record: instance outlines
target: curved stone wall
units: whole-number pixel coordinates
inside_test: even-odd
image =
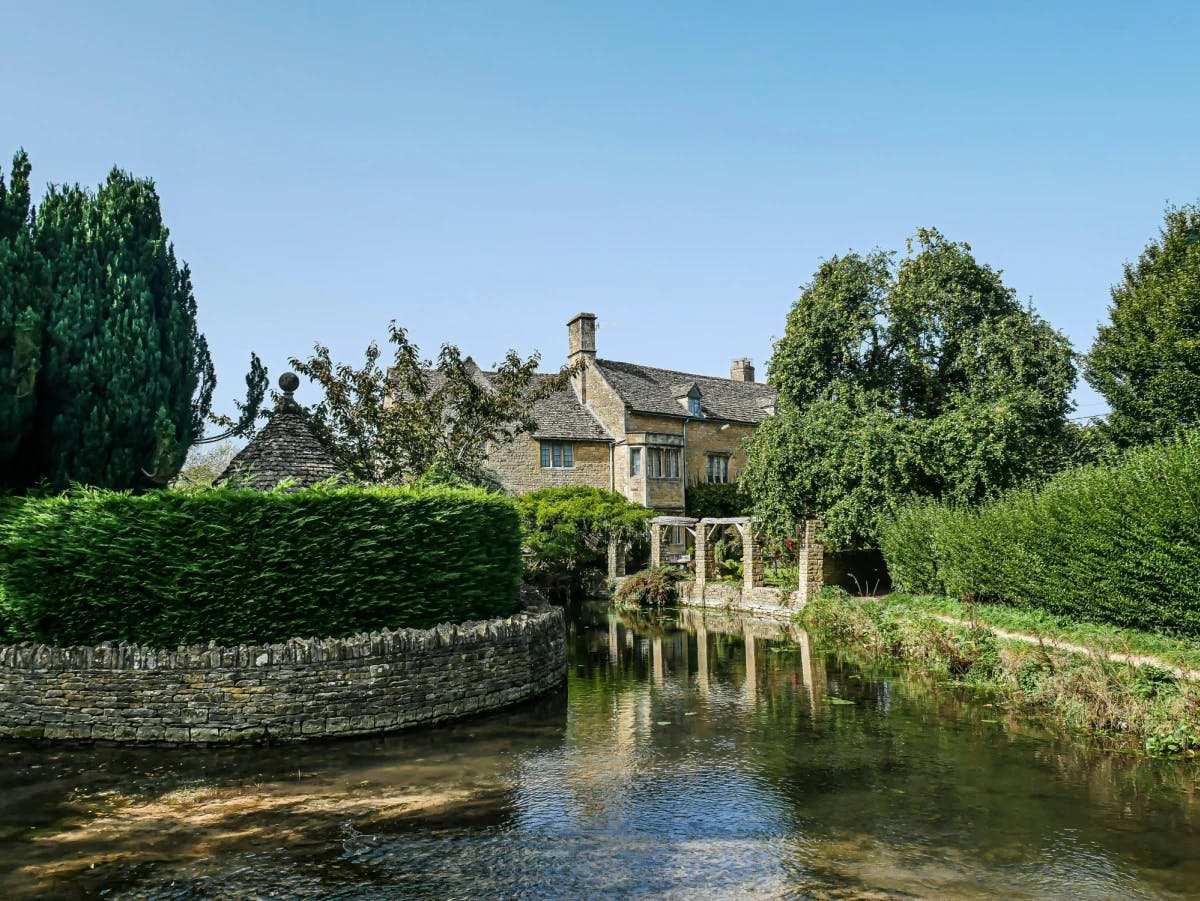
[[[31,644],[0,647],[0,738],[71,739],[151,742],[244,742],[285,741],[389,731],[443,721],[504,706],[540,694],[562,683],[566,668],[565,621],[559,608],[497,620],[419,630],[384,631],[341,639],[296,639],[283,644],[232,647],[200,646],[164,651],[130,645],[60,648]]]

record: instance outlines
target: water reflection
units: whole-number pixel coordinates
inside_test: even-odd
[[[1195,765],[1107,755],[920,680],[866,671],[821,650],[794,624],[692,611],[649,617],[589,604],[571,612],[571,667],[565,692],[512,711],[422,733],[311,746],[218,752],[0,746],[0,862],[6,896],[108,891],[116,897],[587,897],[1195,897],[1200,883],[1200,827]]]

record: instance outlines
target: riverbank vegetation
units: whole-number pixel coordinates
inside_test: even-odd
[[[221,644],[262,643],[301,637],[340,637],[383,628],[418,627],[511,615],[519,606],[521,532],[512,500],[485,491],[437,488],[316,488],[290,493],[217,489],[198,492],[159,491],[138,495],[90,490],[21,501],[0,522],[0,623],[9,641],[29,640],[62,645],[125,641],[166,648],[213,640]]]
[[[678,584],[687,578],[685,573],[679,568],[671,566],[661,566],[646,569],[634,574],[623,581],[614,594],[614,598],[617,603],[626,606],[640,607],[645,606],[662,606],[675,603],[679,596]]]
[[[1119,463],[1070,469],[1038,488],[1019,490],[976,508],[930,503],[905,507],[881,521],[880,540],[895,586],[911,593],[947,595],[1141,630],[1200,637],[1200,432],[1193,432],[1128,453]]]
[[[1136,666],[1107,659],[1108,648],[1100,647],[1090,656],[1051,647],[1002,639],[980,620],[963,624],[944,622],[927,604],[904,595],[892,595],[882,599],[855,599],[840,591],[829,590],[811,601],[799,618],[816,639],[872,661],[913,665],[936,677],[993,693],[996,703],[1032,713],[1048,715],[1069,728],[1087,731],[1122,746],[1134,745],[1149,754],[1196,754],[1200,749],[1200,684],[1179,677],[1164,667],[1149,665]],[[1159,639],[1149,635],[1146,640],[1152,645]]]

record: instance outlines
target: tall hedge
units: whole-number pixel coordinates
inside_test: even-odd
[[[1191,432],[1170,441],[1133,451],[1118,464],[1089,466],[1066,471],[1039,489],[1018,491],[974,510],[932,505],[907,508],[881,524],[881,544],[896,586],[908,591],[952,594],[1146,630],[1200,636],[1200,432]]]
[[[0,526],[0,593],[10,636],[64,645],[124,640],[162,647],[214,640],[222,644],[274,642],[296,637],[333,637],[382,628],[416,627],[509,615],[517,609],[521,569],[519,520],[510,500],[476,490],[383,488],[318,488],[292,493],[217,490],[201,493],[162,491],[139,496],[97,491],[27,501]]]

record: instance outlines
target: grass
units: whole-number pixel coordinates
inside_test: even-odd
[[[1052,637],[1102,651],[1117,649],[1125,653],[1154,654],[1180,666],[1190,662],[1196,649],[1183,642],[1131,631],[1058,620],[1047,623],[1024,611],[1014,618],[1006,608],[991,621],[992,609],[968,608],[940,599],[892,595],[879,599],[856,599],[837,589],[828,589],[801,612],[798,620],[819,640],[872,662],[905,663],[942,680],[987,691],[1003,706],[1048,717],[1069,728],[1085,731],[1119,746],[1157,756],[1176,755],[1195,756],[1200,750],[1200,683],[1176,678],[1170,671],[1154,665],[1133,665],[1109,660],[1104,654],[1089,656],[1047,646],[1000,639],[988,627],[1045,635],[1035,624],[1058,630]],[[969,625],[951,624],[937,618],[939,614],[969,620]]]

